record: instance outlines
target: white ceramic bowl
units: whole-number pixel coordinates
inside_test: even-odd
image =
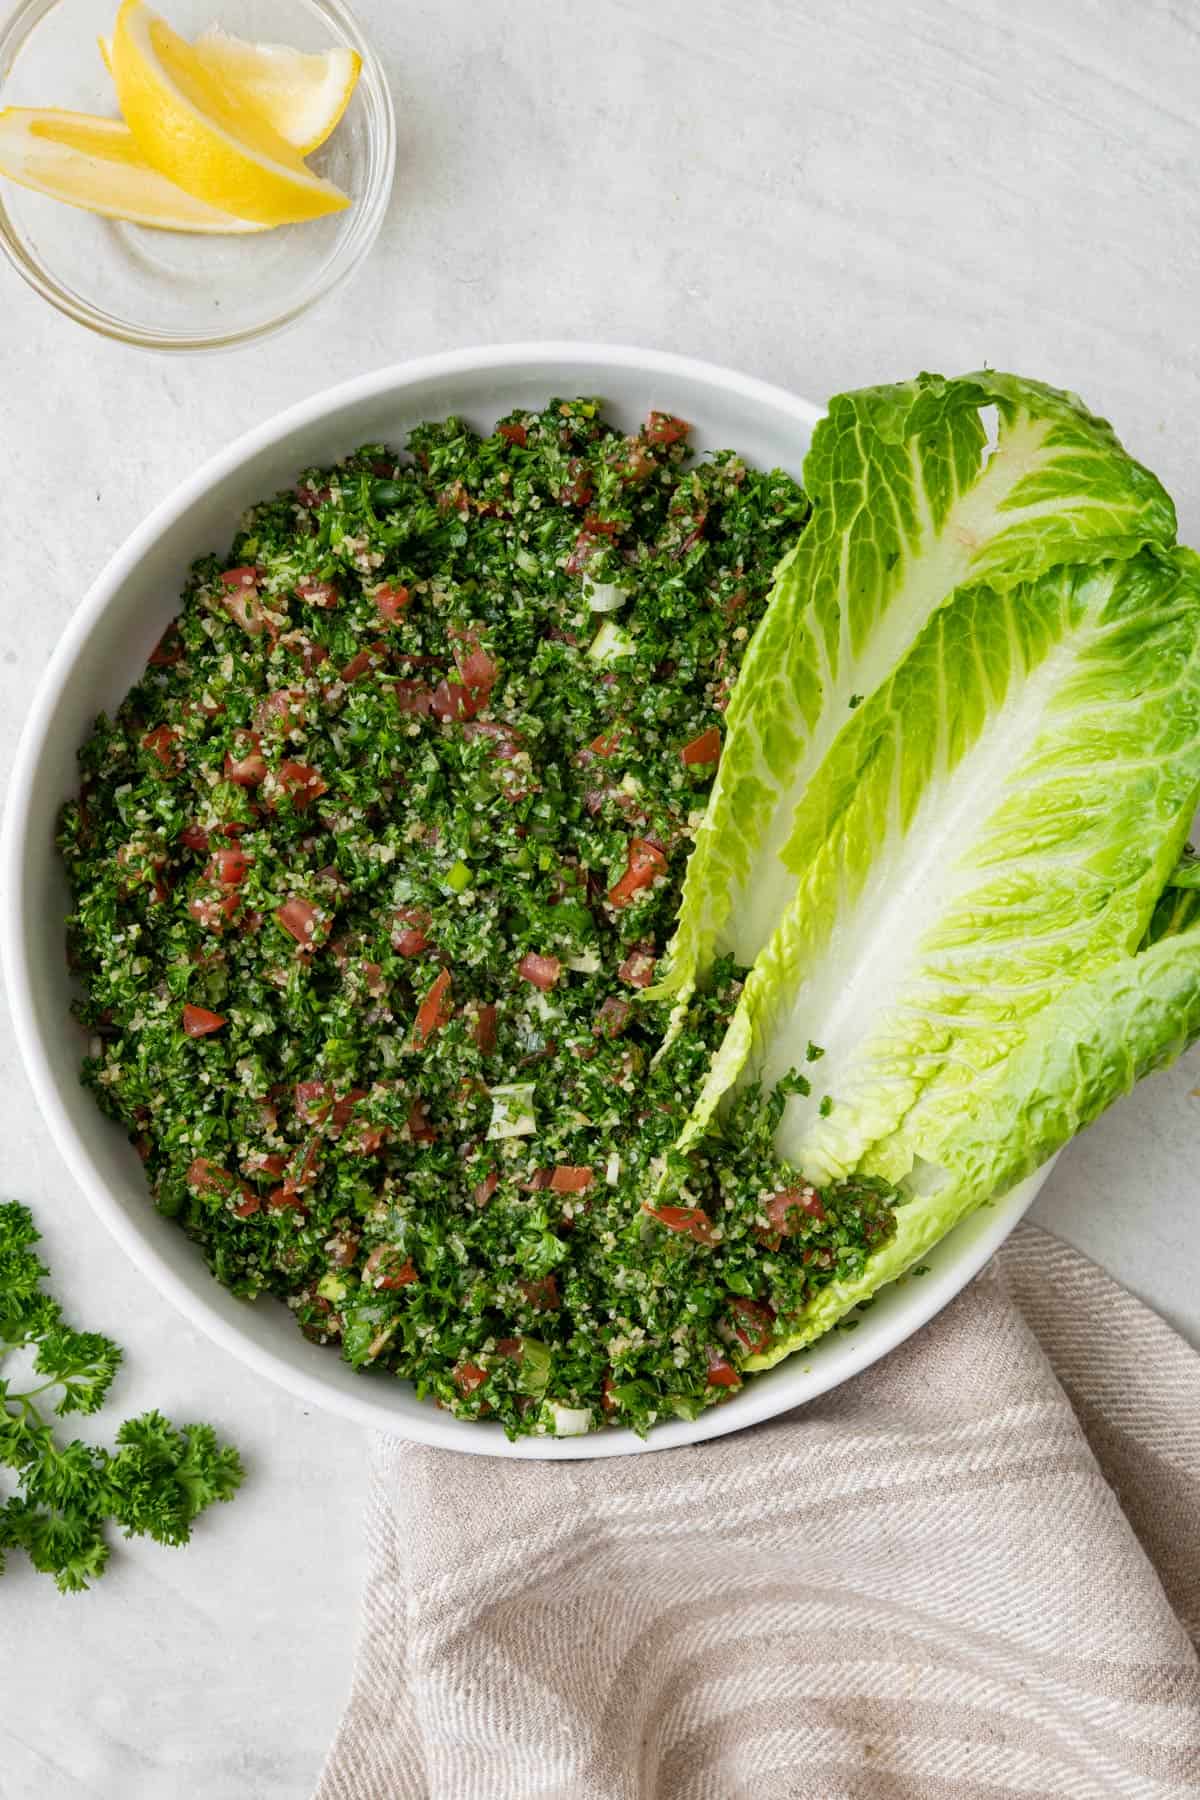
[[[99,709],[113,709],[139,674],[171,615],[192,559],[227,542],[247,504],[293,482],[297,469],[334,460],[365,441],[403,442],[411,426],[455,412],[486,428],[514,407],[535,407],[551,396],[600,395],[613,419],[631,429],[654,407],[693,420],[697,448],[735,447],[759,466],[779,465],[798,473],[819,411],[804,400],[739,374],[667,354],[615,347],[550,344],[457,351],[372,374],[316,396],[228,446],[156,508],[97,578],[73,617],[39,687],[21,741],[9,795],[2,853],[4,962],[16,1035],[42,1114],[91,1204],[140,1268],[190,1320],[249,1366],[305,1399],[390,1433],[472,1453],[559,1459],[612,1455],[688,1444],[756,1423],[809,1400],[867,1367],[925,1323],[979,1270],[1031,1202],[1039,1176],[965,1222],[931,1254],[929,1273],[887,1289],[852,1334],[841,1332],[751,1381],[734,1399],[693,1421],[671,1421],[642,1441],[628,1431],[607,1430],[586,1438],[508,1442],[499,1426],[463,1422],[418,1400],[407,1383],[353,1371],[332,1350],[307,1343],[282,1305],[239,1302],[212,1279],[197,1248],[151,1205],[141,1164],[119,1128],[104,1119],[77,1079],[84,1038],[69,1016],[70,986],[62,944],[67,892],[54,847],[56,811],[77,786],[75,756]]]

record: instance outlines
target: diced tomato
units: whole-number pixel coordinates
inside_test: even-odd
[[[608,893],[608,902],[615,908],[624,907],[639,893],[668,871],[668,862],[662,850],[648,838],[634,837],[629,843],[627,869]]]
[[[366,1285],[378,1290],[393,1291],[414,1283],[419,1277],[412,1261],[406,1258],[396,1245],[380,1245],[369,1254],[363,1268],[363,1280]]]
[[[299,597],[308,604],[321,609],[328,609],[338,606],[341,596],[338,588],[333,582],[306,576],[297,581],[295,590]]]
[[[601,1390],[601,1408],[607,1414],[611,1414],[618,1409],[618,1402],[615,1396],[615,1385],[611,1376],[607,1373],[603,1378]]]
[[[150,666],[171,666],[178,663],[184,655],[184,647],[179,632],[177,622],[172,622],[167,627],[148,660]]]
[[[305,720],[307,708],[307,697],[304,689],[297,687],[282,687],[270,690],[259,702],[254,713],[254,724],[258,732],[277,732],[285,736],[302,726]]]
[[[381,643],[375,643],[361,649],[345,666],[340,673],[340,679],[348,684],[353,682],[371,670],[380,666],[386,660],[387,652],[386,646]]]
[[[284,761],[279,767],[276,777],[280,785],[291,797],[294,808],[302,813],[312,801],[328,791],[327,784],[316,768],[294,761]]]
[[[216,850],[211,858],[206,872],[210,878],[225,886],[240,886],[253,865],[254,859],[239,848]]]
[[[179,835],[179,841],[182,846],[190,850],[198,852],[206,852],[209,847],[209,833],[197,824],[190,824],[182,829]]]
[[[322,1154],[322,1146],[318,1137],[313,1135],[292,1155],[284,1181],[284,1192],[294,1195],[299,1194],[314,1184],[318,1176]]]
[[[619,723],[597,736],[587,747],[588,751],[598,757],[607,759],[616,753],[621,743],[622,729]]]
[[[323,486],[317,490],[306,484],[301,484],[294,489],[296,496],[303,507],[311,508],[328,502],[331,497],[332,491],[329,486]]]
[[[267,773],[267,764],[261,752],[260,740],[256,732],[240,731],[235,734],[231,750],[226,753],[223,772],[226,779],[240,786],[255,787],[263,781]]]
[[[176,729],[164,723],[145,734],[142,738],[142,746],[151,752],[165,772],[172,775],[178,772],[181,762],[177,741]]]
[[[689,742],[680,752],[681,760],[685,766],[716,764],[719,760],[722,746],[720,730],[713,726]]]
[[[199,1193],[228,1194],[236,1184],[236,1177],[228,1170],[209,1159],[201,1157],[193,1160],[186,1173],[187,1184]]]
[[[449,970],[442,969],[422,1001],[417,1013],[414,1028],[414,1037],[418,1046],[424,1046],[439,1028],[445,1025],[453,1015],[453,1006],[450,999],[451,977]]]
[[[627,1000],[616,996],[609,996],[601,1005],[592,1026],[593,1035],[614,1038],[620,1035],[628,1023],[632,1013],[632,1006]]]
[[[713,1241],[713,1225],[707,1213],[701,1208],[666,1204],[655,1207],[646,1206],[647,1213],[668,1230],[689,1236],[699,1243],[709,1246]]]
[[[268,624],[259,593],[262,571],[250,566],[244,566],[223,572],[219,578],[224,590],[224,603],[233,620],[251,637],[261,636]]]
[[[421,908],[405,907],[394,910],[391,940],[393,948],[402,956],[413,957],[421,954],[431,946],[427,931],[431,921],[429,913]]]
[[[318,931],[321,922],[319,909],[310,902],[300,897],[292,897],[276,910],[275,917],[278,923],[305,951],[310,952],[319,945]]]
[[[380,999],[385,997],[387,989],[381,965],[365,960],[362,965],[363,984],[366,992],[371,998]]]
[[[245,565],[221,572],[218,578],[224,588],[231,591],[257,589],[263,578],[263,571],[255,566]]]
[[[481,1054],[487,1056],[492,1054],[496,1046],[498,1010],[494,1003],[482,1003],[478,1008],[473,1029],[474,1042]]]
[[[584,1191],[593,1184],[594,1174],[591,1166],[557,1165],[552,1172],[549,1185],[551,1190],[558,1193],[576,1193]]]
[[[260,1202],[248,1187],[228,1170],[206,1158],[197,1158],[189,1166],[186,1177],[187,1182],[197,1193],[218,1195],[224,1199],[232,1212],[242,1218],[251,1216],[259,1210]]]
[[[425,717],[433,716],[434,710],[434,692],[427,683],[417,680],[402,679],[392,683],[392,690],[397,702],[398,710],[403,714]]]
[[[184,1005],[182,1011],[182,1023],[185,1034],[190,1037],[197,1038],[211,1034],[223,1028],[226,1023],[226,1018],[207,1009],[189,1003]]]
[[[827,1216],[820,1198],[813,1189],[806,1187],[794,1190],[779,1191],[771,1195],[764,1208],[771,1230],[784,1235],[792,1235],[803,1228],[805,1216],[823,1224]]]
[[[451,627],[454,660],[462,683],[477,696],[485,696],[495,686],[499,673],[498,664],[482,646],[476,627]]]
[[[352,1139],[346,1139],[345,1147],[351,1154],[369,1156],[377,1154],[388,1142],[390,1135],[387,1125],[371,1125],[364,1123],[356,1129]]]
[[[499,721],[474,720],[464,724],[463,735],[467,741],[485,740],[493,745],[496,754],[501,760],[510,761],[518,754],[522,746],[520,738],[513,728]]]
[[[591,475],[581,458],[572,458],[567,464],[565,484],[558,490],[557,498],[560,504],[582,507],[586,505],[592,500],[594,492]]]
[[[425,1102],[415,1097],[411,1102],[407,1118],[407,1127],[412,1141],[418,1143],[428,1143],[436,1141],[438,1130],[429,1122]]]
[[[231,922],[237,912],[240,902],[236,890],[218,897],[194,896],[188,902],[188,911],[193,920],[203,929],[215,932],[221,932],[227,923]]]
[[[488,1380],[487,1370],[475,1363],[469,1361],[460,1365],[454,1372],[453,1378],[456,1386],[464,1397],[468,1396]]]
[[[397,584],[388,583],[377,588],[372,598],[382,620],[386,623],[393,623],[404,614],[410,603],[411,596],[407,587]]]
[[[432,692],[430,704],[431,711],[441,722],[446,723],[473,718],[487,698],[478,690],[470,689],[464,684],[443,679]]]
[[[355,1232],[342,1231],[337,1233],[325,1242],[324,1249],[329,1262],[333,1267],[342,1268],[352,1267],[357,1258],[361,1240]]]
[[[634,945],[618,969],[618,976],[621,981],[634,988],[643,989],[652,984],[656,965],[655,947],[652,942]]]
[[[736,1388],[741,1386],[741,1378],[733,1364],[722,1354],[714,1348],[710,1348],[707,1353],[707,1384],[715,1387]]]
[[[643,431],[647,442],[662,445],[670,445],[685,439],[691,428],[690,424],[679,417],[652,410],[648,415]]]
[[[731,1302],[732,1323],[735,1335],[749,1354],[762,1354],[771,1345],[776,1317],[774,1310],[768,1305],[741,1297],[734,1297]]]
[[[268,1194],[266,1203],[269,1210],[274,1211],[293,1210],[303,1213],[307,1210],[301,1195],[294,1187],[284,1185],[274,1189]]]
[[[556,1276],[550,1274],[541,1278],[518,1281],[518,1285],[527,1303],[537,1311],[557,1311],[561,1305]]]
[[[538,1192],[549,1189],[552,1172],[549,1168],[540,1168],[532,1171],[520,1184],[523,1191]]]
[[[624,450],[624,458],[619,467],[622,478],[625,483],[641,483],[655,473],[659,465],[650,447],[636,436],[625,439]]]
[[[294,1103],[297,1114],[304,1123],[316,1125],[324,1124],[331,1117],[334,1095],[332,1085],[323,1081],[311,1080],[296,1083],[294,1090]]]
[[[517,966],[517,974],[523,979],[528,981],[542,991],[548,991],[554,987],[562,972],[562,964],[559,958],[530,952],[523,956]]]
[[[522,423],[502,423],[497,426],[497,434],[513,445],[523,448],[527,446],[528,437],[527,428]]]
[[[257,1177],[266,1177],[277,1181],[283,1176],[289,1160],[285,1154],[276,1152],[251,1152],[243,1160],[241,1166],[247,1175]]]

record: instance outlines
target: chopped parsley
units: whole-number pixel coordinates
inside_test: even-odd
[[[647,998],[669,939],[685,865],[720,757],[723,712],[778,561],[806,520],[807,500],[787,474],[754,472],[732,451],[692,463],[684,422],[656,413],[631,437],[606,424],[595,400],[573,400],[513,415],[484,438],[456,418],[418,428],[403,455],[374,444],[250,510],[227,556],[196,563],[180,613],[114,719],[101,718],[81,755],[81,796],[63,812],[60,842],[75,893],[69,948],[85,988],[79,1012],[93,1039],[83,1078],[140,1149],[156,1204],[200,1243],[216,1277],[238,1294],[284,1299],[305,1333],[359,1366],[385,1367],[460,1416],[497,1418],[511,1435],[560,1428],[563,1414],[645,1430],[663,1416],[690,1416],[737,1388],[744,1358],[769,1348],[820,1284],[855,1272],[894,1224],[888,1190],[863,1180],[820,1194],[778,1163],[770,1141],[787,1093],[809,1089],[797,1074],[769,1095],[743,1092],[719,1132],[685,1160],[673,1148],[737,999],[743,972],[723,961],[663,1054],[669,1006]]]

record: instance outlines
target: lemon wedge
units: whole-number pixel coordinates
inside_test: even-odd
[[[121,110],[145,160],[178,186],[213,208],[268,227],[310,219],[349,207],[350,200],[337,186],[309,171],[295,147],[287,143],[272,126],[260,120],[236,87],[211,70],[193,47],[139,0],[122,0],[112,40],[113,75]]]
[[[361,71],[361,56],[347,48],[335,48],[323,53],[305,53],[286,46],[252,44],[213,25],[193,42],[193,52],[208,72],[238,91],[266,124],[304,156],[327,141],[348,107]],[[112,72],[111,41],[102,37],[98,41],[105,65]]]
[[[129,129],[121,121],[63,110],[10,107],[0,111],[0,174],[61,202],[117,219],[166,230],[202,233],[253,233],[265,227],[216,210],[178,188],[146,163]]]

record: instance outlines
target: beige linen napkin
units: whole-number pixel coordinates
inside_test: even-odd
[[[828,1800],[975,1800],[1005,1795],[1195,1800],[1200,1784],[1200,1356],[1094,1266],[1043,1231],[1024,1225],[975,1284],[915,1338],[856,1380],[771,1424],[686,1450],[601,1462],[499,1463],[378,1439],[368,1528],[372,1565],[353,1694],[320,1783],[318,1800]]]

